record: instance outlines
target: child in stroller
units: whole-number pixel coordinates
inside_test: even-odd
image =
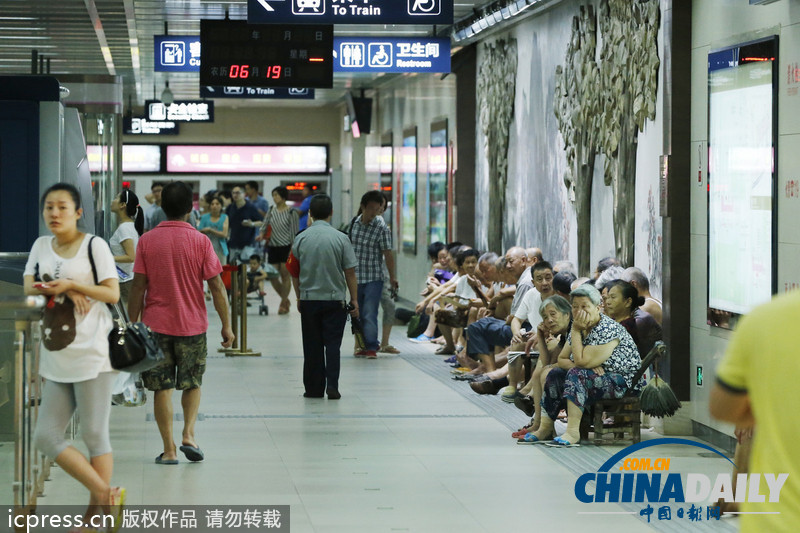
[[[268,315],[269,311],[264,299],[265,294],[264,287],[264,281],[268,279],[267,274],[261,266],[261,257],[257,254],[250,256],[247,274],[248,280],[247,294],[257,292],[257,299],[259,302],[259,315]]]

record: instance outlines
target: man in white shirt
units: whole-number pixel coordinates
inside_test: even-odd
[[[513,334],[509,326],[512,317],[516,312],[525,293],[532,289],[531,272],[526,251],[520,247],[512,247],[506,252],[507,268],[516,278],[516,291],[512,303],[512,313],[505,322],[491,317],[485,317],[467,326],[468,336],[467,355],[481,363],[478,371],[488,372],[496,369],[494,346],[507,346],[511,340]]]
[[[532,279],[535,290],[529,290],[524,296],[511,321],[510,325],[513,336],[511,341],[512,345],[524,343],[531,335],[535,336],[537,328],[542,319],[539,311],[542,301],[556,294],[553,285],[553,270],[551,264],[545,261],[539,261],[532,266]],[[508,362],[508,373],[509,385],[502,392],[502,400],[509,403],[513,403],[515,398],[523,396],[517,391],[516,385],[524,378],[522,360],[520,352],[510,352]],[[522,326],[526,321],[529,325],[529,329],[523,335]]]
[[[662,302],[653,298],[649,290],[649,280],[642,270],[636,267],[628,267],[622,274],[621,279],[630,283],[636,288],[640,296],[645,299],[645,304],[639,308],[648,313],[661,325],[662,321]]]

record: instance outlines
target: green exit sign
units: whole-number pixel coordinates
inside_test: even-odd
[[[703,386],[703,366],[699,364],[696,368],[696,385],[699,386]]]

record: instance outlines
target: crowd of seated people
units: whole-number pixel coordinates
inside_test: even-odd
[[[639,268],[625,268],[613,257],[602,258],[590,278],[578,278],[574,265],[568,261],[546,262],[538,248],[510,247],[502,257],[492,252],[481,253],[461,243],[439,244],[430,248],[432,267],[417,312],[428,314],[429,322],[426,331],[414,340],[442,344],[436,353],[451,356],[444,360],[453,365],[453,379],[466,381],[475,393],[499,395],[503,401],[513,404],[530,418],[530,422],[511,434],[522,444],[545,443],[552,446],[572,447],[578,445],[580,422],[584,410],[602,398],[620,398],[630,387],[640,391],[645,381],[631,382],[644,357],[661,337],[661,303],[649,293],[649,280]],[[566,432],[557,438],[554,422],[566,412]]]

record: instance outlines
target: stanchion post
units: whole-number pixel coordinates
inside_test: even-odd
[[[237,295],[239,287],[238,286],[238,270],[229,270],[230,278],[230,312],[231,328],[234,333],[237,333],[238,323],[238,315],[240,310],[238,304],[239,297]],[[234,351],[238,351],[239,340],[238,335],[235,335],[234,342],[230,348],[219,348],[218,351],[227,355]]]
[[[236,272],[232,272],[232,280],[231,284],[234,297],[232,300],[232,316],[237,316],[239,323],[232,323],[232,328],[236,335],[236,341],[231,349],[224,350],[227,356],[260,356],[261,352],[255,352],[248,349],[247,344],[247,266],[243,263]]]

